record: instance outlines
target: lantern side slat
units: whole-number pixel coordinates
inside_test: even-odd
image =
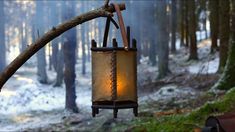
[[[112,70],[111,68],[111,64],[112,52],[92,52],[92,101],[103,101],[112,100],[111,89],[112,85],[112,81],[110,77],[110,74]]]

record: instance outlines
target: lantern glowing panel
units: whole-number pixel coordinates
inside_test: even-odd
[[[136,52],[134,51],[117,51],[117,89],[117,100],[120,101],[132,101],[136,102],[137,101],[136,80],[137,82],[136,73]]]
[[[100,101],[111,100],[111,86],[112,82],[110,77],[111,75],[111,57],[111,52],[92,52],[92,101]]]
[[[123,51],[119,50],[121,51],[116,51],[116,74],[117,72],[116,79],[116,83],[112,81],[112,65],[112,52],[109,51],[99,52],[92,51],[92,100],[93,102],[98,101],[114,101],[112,97],[112,91],[113,83],[117,84],[116,89],[117,87],[116,97],[115,101],[137,101],[136,80],[136,51]]]

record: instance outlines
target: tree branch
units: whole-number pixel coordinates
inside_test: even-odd
[[[38,39],[32,44],[24,51],[13,60],[4,70],[0,75],[0,91],[5,83],[26,61],[38,51],[42,48],[49,42],[68,30],[78,25],[96,18],[101,17],[105,17],[112,16],[112,13],[116,11],[115,10],[113,6],[111,6],[107,5],[107,6],[96,9],[80,15],[59,25],[56,27],[54,27],[46,33],[40,38]],[[121,10],[125,10],[125,4],[119,4]],[[105,0],[105,4],[108,4],[109,0]]]
[[[109,3],[109,0],[105,0],[104,7],[108,7]]]

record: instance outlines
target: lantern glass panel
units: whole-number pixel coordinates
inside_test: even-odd
[[[136,51],[129,51],[120,50],[116,51],[116,78],[117,84],[116,89],[117,87],[117,93],[115,101],[132,101],[137,102],[137,77],[136,68],[137,70],[136,63]],[[112,88],[113,84],[112,79],[113,76],[112,71],[112,52],[114,51],[108,51],[102,52],[92,51],[92,100],[93,102],[98,101],[112,101]]]
[[[112,52],[92,52],[92,101],[107,101],[112,99],[112,91],[111,87],[112,83],[110,76],[111,78],[111,62]]]
[[[136,81],[136,51],[117,51],[117,101],[132,101],[136,102],[137,100]]]

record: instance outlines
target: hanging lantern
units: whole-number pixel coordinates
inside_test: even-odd
[[[99,113],[99,109],[113,109],[114,118],[118,117],[117,116],[118,109],[122,109],[133,108],[133,112],[136,117],[138,113],[137,92],[137,70],[136,53],[137,55],[136,41],[134,38],[132,41],[132,46],[130,46],[130,29],[128,26],[126,34],[124,23],[119,7],[117,5],[113,4],[117,13],[120,27],[122,35],[123,43],[124,47],[118,47],[118,44],[115,38],[112,43],[112,47],[106,47],[109,28],[111,21],[118,29],[118,26],[112,18],[110,17],[107,18],[105,30],[103,43],[103,47],[97,47],[95,40],[92,40],[92,49],[91,47],[92,55],[92,113],[93,117]]]

